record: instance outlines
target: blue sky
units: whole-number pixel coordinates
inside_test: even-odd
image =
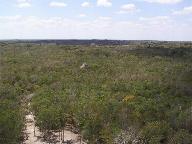
[[[0,0],[0,39],[112,39],[143,40],[187,40],[185,41],[192,40],[192,0],[5,0]]]

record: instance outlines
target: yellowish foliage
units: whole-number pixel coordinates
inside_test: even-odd
[[[123,99],[123,102],[126,102],[131,101],[136,97],[132,95],[127,95],[129,96],[125,96]]]

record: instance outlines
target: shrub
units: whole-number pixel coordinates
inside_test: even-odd
[[[163,143],[167,141],[167,138],[172,131],[172,130],[167,122],[163,121],[154,121],[156,122],[147,123],[141,131],[142,138],[143,137],[146,141],[147,143],[152,144],[158,144]]]
[[[179,131],[174,134],[174,135],[170,137],[168,143],[171,144],[191,144],[192,142],[192,135],[188,132],[185,130],[179,130]]]

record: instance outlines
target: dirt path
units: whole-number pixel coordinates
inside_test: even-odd
[[[46,141],[44,138],[43,132],[42,134],[37,126],[36,128],[35,125],[35,119],[33,113],[30,111],[26,112],[29,113],[24,117],[26,118],[26,122],[25,124],[26,128],[25,128],[24,132],[26,136],[26,141],[25,139],[24,144],[62,144],[63,140],[61,138],[61,132],[50,132],[48,137]],[[82,141],[78,134],[76,134],[68,130],[64,130],[64,138],[65,144],[86,144],[86,143]],[[29,102],[28,107],[30,107],[30,103]]]
[[[36,129],[35,127],[35,123],[33,114],[31,113],[27,115],[26,116],[26,126],[25,133],[27,136],[27,138],[25,142],[23,143],[28,144],[34,144],[32,143],[37,144],[44,144],[44,143],[46,144],[46,142],[42,142],[44,141],[42,137],[42,135],[37,128]],[[35,133],[34,135],[34,127],[35,129]]]

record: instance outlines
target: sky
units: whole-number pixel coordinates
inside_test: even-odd
[[[0,0],[0,39],[108,39],[131,40],[152,40],[183,41],[192,41],[192,0]]]

